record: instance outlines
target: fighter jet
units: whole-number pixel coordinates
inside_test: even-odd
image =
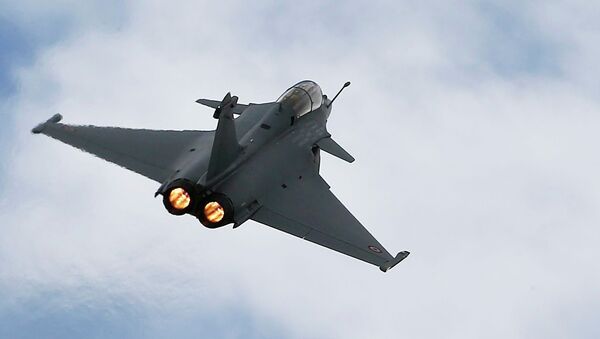
[[[216,228],[231,224],[235,229],[250,219],[374,265],[386,272],[407,257],[410,252],[404,251],[392,256],[346,208],[330,191],[330,187],[320,175],[320,152],[324,151],[350,163],[356,160],[335,141],[327,130],[327,122],[335,99],[351,82],[346,82],[333,99],[329,99],[315,82],[306,80],[297,83],[284,92],[276,101],[258,104],[240,104],[237,97],[228,93],[221,101],[198,99],[198,103],[215,109],[213,117],[218,120],[216,130],[204,131],[191,130],[177,131],[70,125],[60,123],[62,116],[57,114],[32,129],[33,134],[44,134],[161,183],[154,196],[162,195],[164,207],[173,215],[192,215],[208,228]]]

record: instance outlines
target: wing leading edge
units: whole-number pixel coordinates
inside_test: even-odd
[[[377,266],[384,272],[390,269],[408,256],[409,252],[400,252],[394,257],[384,248],[344,206],[329,189],[329,185],[322,179],[318,173],[313,173],[276,191],[259,202],[262,206],[251,218],[256,221],[304,239]]]
[[[65,143],[140,174],[158,182],[162,183],[174,173],[183,160],[182,156],[191,147],[195,147],[209,150],[213,140],[214,132],[196,131],[168,131],[106,127],[66,125],[58,122],[63,118],[59,113],[47,121],[37,126],[31,131],[35,134],[44,134]]]

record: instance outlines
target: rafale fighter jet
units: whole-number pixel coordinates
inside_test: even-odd
[[[352,163],[355,159],[332,139],[326,128],[333,102],[349,82],[345,84],[332,100],[323,95],[319,86],[311,81],[302,81],[288,89],[274,102],[258,104],[238,104],[238,97],[227,94],[222,101],[200,99],[196,102],[216,109],[213,116],[218,122],[215,131],[182,131],[130,129],[112,127],[78,126],[59,123],[62,117],[59,113],[33,129],[34,134],[44,134],[145,176],[161,184],[154,196],[161,195],[167,211],[175,215],[193,214],[207,228],[216,228],[232,223],[234,229],[250,219],[375,265],[385,272],[407,257],[409,252],[404,251],[392,256],[361,224],[330,191],[330,187],[319,174],[321,150]]]

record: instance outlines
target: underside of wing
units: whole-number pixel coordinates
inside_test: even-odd
[[[202,148],[210,151],[214,132],[194,131],[166,131],[139,129],[132,129],[112,127],[78,126],[59,123],[62,117],[56,114],[46,122],[39,125],[31,131],[36,134],[41,133],[61,141],[72,146],[145,176],[160,183],[164,182],[181,164],[184,159],[182,155],[186,154],[191,148]]]
[[[262,206],[252,217],[252,219],[285,232],[372,264],[378,266],[382,271],[386,271],[408,256],[408,252],[401,252],[395,257],[391,255],[345,207],[331,192],[326,182],[316,173],[312,173],[281,188],[259,201]]]

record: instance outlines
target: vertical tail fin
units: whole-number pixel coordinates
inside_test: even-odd
[[[241,151],[241,148],[238,142],[233,115],[233,109],[236,105],[238,99],[237,95],[232,97],[228,92],[215,111],[214,117],[219,120],[215,134],[207,173],[206,180],[209,181],[219,175],[223,171],[234,161]]]

